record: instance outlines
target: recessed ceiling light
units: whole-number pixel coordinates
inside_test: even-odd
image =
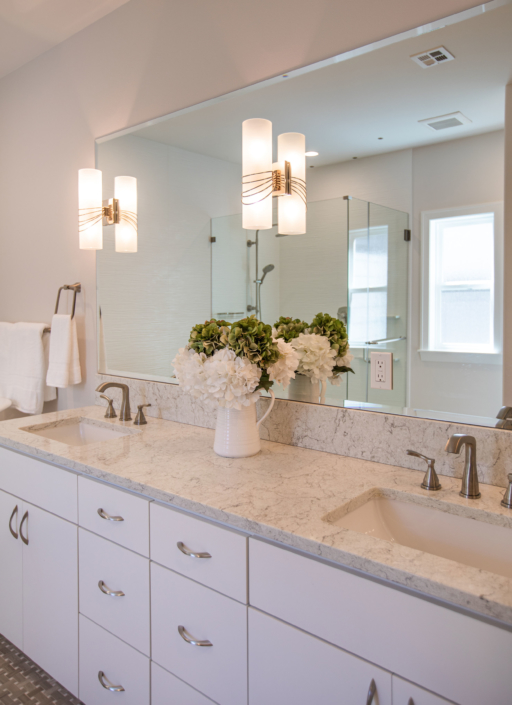
[[[307,157],[313,157],[318,156],[319,153],[315,151],[309,151],[305,153],[306,158]]]

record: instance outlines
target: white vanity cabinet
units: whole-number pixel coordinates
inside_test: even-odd
[[[460,705],[510,705],[512,689],[512,672],[510,668],[512,649],[512,635],[509,631],[369,579],[256,539],[249,540],[250,605],[322,639],[388,671]]]
[[[23,515],[22,510],[23,502],[18,498],[0,490],[0,555],[1,559],[0,582],[0,632],[19,649],[23,649],[23,638],[22,597],[23,593],[22,584],[22,542],[19,537],[19,525]]]
[[[315,705],[319,703],[342,703],[346,705],[392,705],[391,674],[359,658],[250,607],[249,615],[249,705],[281,705],[286,702],[295,705]]]
[[[0,447],[0,517],[2,524],[0,535],[2,566],[0,581],[0,631],[39,665],[75,695],[78,695],[78,572],[77,527],[72,521],[76,520],[77,490],[77,478],[74,474]],[[17,505],[18,510],[12,514]]]
[[[452,705],[451,702],[437,695],[396,676],[393,676],[392,682],[393,700],[393,705]],[[488,704],[491,705],[491,700]]]

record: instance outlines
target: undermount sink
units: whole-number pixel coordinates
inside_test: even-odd
[[[42,424],[22,428],[24,431],[69,445],[78,446],[101,442],[115,439],[138,432],[127,428],[106,424],[82,417],[74,417],[49,424]]]
[[[356,509],[333,521],[326,516],[325,520],[336,525],[374,537],[406,546],[506,577],[512,578],[512,529],[452,513],[445,508],[451,506],[444,503],[444,510],[421,505],[410,501],[402,501],[383,496],[370,499]]]

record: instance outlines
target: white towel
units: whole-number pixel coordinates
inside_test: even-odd
[[[46,373],[48,365],[48,336],[44,334],[44,328],[49,325],[45,323],[0,323],[0,396],[10,399],[13,406],[24,413],[39,414],[43,412],[43,404],[56,398],[56,389],[46,387]]]
[[[63,388],[80,383],[82,378],[79,357],[76,324],[75,320],[69,315],[55,314],[52,319],[50,342],[49,365],[46,379],[47,385]]]

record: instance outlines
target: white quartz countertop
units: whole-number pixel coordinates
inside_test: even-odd
[[[341,508],[340,517],[351,506],[359,505],[362,493],[370,497],[372,493],[398,498],[405,493],[419,503],[512,529],[512,512],[500,506],[504,488],[481,484],[482,497],[478,500],[465,500],[459,496],[460,480],[441,475],[443,490],[434,494],[421,489],[422,472],[262,440],[262,452],[248,459],[222,459],[213,452],[214,431],[204,428],[151,418],[146,426],[136,427],[130,422],[104,419],[104,407],[95,406],[0,422],[0,445],[126,488],[242,530],[324,558],[346,566],[512,625],[512,579],[497,575],[394,543],[342,528],[321,518]],[[81,446],[72,446],[27,432],[22,428],[42,424],[55,424],[74,417],[84,417],[97,422],[129,427],[130,434],[110,440]]]

